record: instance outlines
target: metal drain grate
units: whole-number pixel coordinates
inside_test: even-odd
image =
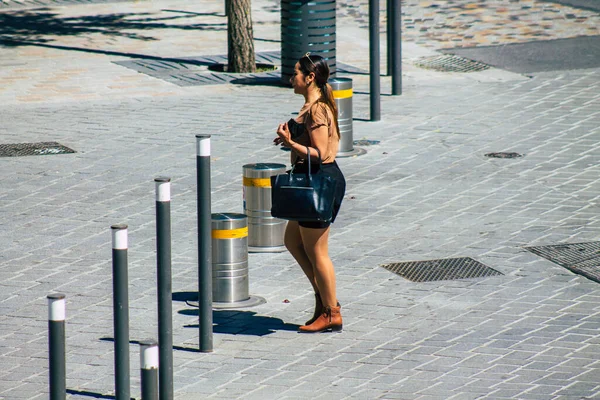
[[[422,282],[476,278],[498,275],[503,275],[503,274],[469,257],[463,258],[456,258],[421,261],[394,263],[382,265],[382,267],[413,282]]]
[[[440,56],[425,57],[415,61],[414,65],[422,68],[445,72],[473,72],[482,71],[490,68],[489,65],[454,55],[438,55]]]
[[[547,259],[573,272],[584,276],[599,283],[600,283],[600,242],[586,242],[582,243],[525,247],[525,249],[537,255]]]
[[[489,153],[485,154],[486,157],[491,158],[517,158],[522,157],[522,155],[518,153],[512,152],[496,152],[492,153]]]
[[[379,140],[371,140],[365,139],[361,139],[359,140],[355,140],[353,141],[353,145],[364,146],[368,146],[381,144]]]
[[[4,144],[0,144],[0,157],[18,157],[22,156],[45,155],[65,154],[70,153],[75,153],[75,151],[56,142],[41,142],[37,143]]]

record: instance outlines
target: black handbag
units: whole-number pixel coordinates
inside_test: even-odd
[[[305,173],[294,173],[295,164],[288,173],[271,176],[271,185],[272,205],[271,212],[272,216],[277,218],[296,221],[313,221],[330,222],[332,218],[334,198],[336,183],[334,179],[321,172],[321,156],[319,150],[319,170],[311,175],[310,150],[307,146],[308,152],[307,161],[309,170]]]

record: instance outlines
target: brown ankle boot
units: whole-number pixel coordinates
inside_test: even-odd
[[[313,316],[310,320],[306,321],[305,325],[309,325],[313,323],[320,315],[322,313],[323,307],[322,301],[320,295],[317,293],[315,293],[315,300],[316,298],[315,308]]]
[[[325,307],[320,315],[312,324],[299,327],[299,332],[306,333],[315,333],[327,331],[340,332],[342,331],[343,324],[339,306],[334,307]]]
[[[312,318],[304,323],[306,324],[304,325],[310,325],[317,320],[317,319],[323,312],[323,307],[322,300],[319,293],[315,293],[315,296],[316,300],[314,313]],[[340,303],[338,301],[336,306],[341,307]]]

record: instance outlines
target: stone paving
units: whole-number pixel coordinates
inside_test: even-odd
[[[338,160],[348,180],[348,194],[332,231],[331,246],[345,322],[343,334],[299,335],[295,329],[308,318],[313,306],[309,286],[289,254],[250,254],[250,294],[265,297],[267,303],[250,309],[214,311],[214,353],[198,353],[198,316],[185,302],[197,289],[195,133],[212,133],[212,211],[240,213],[242,205],[242,164],[257,162],[287,162],[288,155],[271,145],[275,125],[299,110],[302,101],[284,87],[237,85],[179,87],[114,64],[133,52],[158,57],[187,57],[211,54],[223,46],[222,32],[210,30],[175,32],[159,28],[146,30],[152,41],[90,33],[49,43],[103,50],[103,54],[39,47],[0,47],[2,70],[0,98],[0,143],[56,141],[78,151],[74,154],[0,159],[4,175],[0,185],[0,366],[0,399],[44,399],[48,397],[46,294],[58,291],[67,294],[67,385],[70,399],[111,398],[114,393],[113,367],[110,224],[129,224],[130,331],[132,341],[156,336],[154,176],[172,177],[174,329],[174,380],[177,399],[428,399],[600,399],[600,286],[526,250],[525,246],[598,241],[600,197],[600,69],[537,73],[531,78],[494,69],[469,75],[420,70],[406,63],[403,96],[386,96],[390,78],[383,78],[382,122],[369,122],[368,76],[354,75],[354,138],[381,141],[363,156]],[[385,263],[436,259],[469,256],[504,274],[478,279],[413,283],[380,267]],[[184,7],[175,1],[64,6],[50,12],[74,15],[129,13],[149,16]],[[340,59],[359,68],[368,64],[365,32],[342,15],[339,31],[349,33],[340,44]],[[277,40],[274,1],[254,1],[257,37]],[[206,2],[198,9],[186,2],[186,11],[200,13],[192,23],[212,24],[223,2]],[[140,398],[138,347],[131,344],[132,397]],[[406,60],[432,52],[419,44],[406,43]],[[524,156],[516,159],[488,159],[484,153],[513,150]],[[79,78],[65,72],[58,91],[57,73],[81,67]],[[261,50],[277,49],[277,43],[256,41]],[[428,43],[438,46],[436,40],[422,35]]]

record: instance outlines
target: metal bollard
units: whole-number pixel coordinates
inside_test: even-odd
[[[361,155],[367,152],[363,149],[359,148],[354,148],[353,143],[353,90],[352,79],[348,78],[333,78],[327,82],[331,85],[338,110],[338,123],[340,130],[340,141],[336,157],[348,157]]]
[[[47,296],[48,302],[48,318],[49,340],[49,380],[50,400],[62,400],[66,399],[66,362],[65,339],[65,321],[66,317],[65,294],[53,294]]]
[[[243,207],[244,213],[248,218],[248,250],[251,252],[267,252],[269,253],[286,251],[283,241],[287,221],[272,217],[271,212],[271,176],[285,173],[285,164],[267,163],[257,163],[243,165]]]
[[[380,121],[381,119],[380,81],[380,39],[379,35],[380,31],[379,4],[379,0],[369,0],[369,43],[370,53],[369,57],[370,61],[370,121]]]
[[[212,294],[211,241],[210,237],[211,231],[211,177],[210,160],[211,156],[210,135],[196,135],[197,159],[196,158],[197,174],[197,203],[198,225],[198,290],[199,294],[198,298],[199,302],[199,350],[202,352],[213,352],[213,327]]]
[[[142,400],[159,400],[158,385],[159,351],[156,341],[152,340],[139,341],[140,349],[141,384],[141,396]]]
[[[248,307],[261,304],[265,299],[249,295],[248,259],[248,228],[246,215],[237,213],[213,213],[212,218],[212,244],[213,308],[227,308]]]
[[[114,334],[114,345],[115,357],[114,361],[115,371],[115,396],[116,400],[130,400],[130,374],[129,351],[129,320],[128,297],[128,261],[127,256],[128,248],[127,225],[121,224],[111,226],[112,233],[113,285],[113,312]]]
[[[172,279],[171,256],[171,228],[170,205],[171,201],[170,184],[170,177],[159,177],[154,179],[156,188],[156,220],[157,242],[157,282],[158,304],[158,323],[159,355],[161,367],[159,372],[160,388],[160,400],[170,400],[174,399],[173,386],[173,362],[172,301]]]

